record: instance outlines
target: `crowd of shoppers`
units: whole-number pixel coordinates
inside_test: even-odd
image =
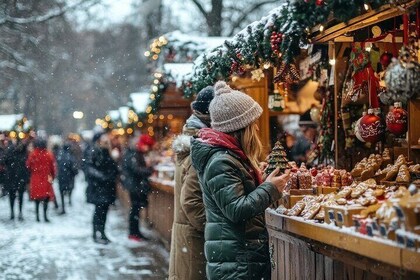
[[[1,133],[0,141],[0,194],[8,196],[10,201],[10,219],[15,220],[15,202],[18,201],[18,221],[24,220],[22,209],[24,202],[24,194],[27,190],[30,201],[35,201],[35,220],[40,223],[39,209],[42,204],[43,216],[43,221],[50,222],[48,214],[48,206],[50,202],[57,204],[57,197],[61,198],[61,208],[60,215],[66,214],[66,196],[69,205],[71,205],[71,198],[75,183],[75,178],[81,169],[84,173],[87,184],[86,193],[86,201],[95,205],[92,222],[93,240],[98,243],[107,244],[111,242],[105,233],[105,225],[109,208],[116,200],[117,185],[119,181],[130,195],[131,207],[129,216],[128,237],[136,242],[147,238],[140,232],[140,210],[147,206],[147,196],[150,190],[148,179],[154,170],[146,164],[145,156],[154,145],[154,141],[149,135],[133,136],[126,140],[127,145],[112,146],[109,133],[99,132],[93,136],[93,140],[82,144],[66,139],[61,146],[56,143],[49,148],[47,139],[40,137],[33,139],[10,138]],[[53,184],[55,180],[58,184],[59,196],[54,191]]]

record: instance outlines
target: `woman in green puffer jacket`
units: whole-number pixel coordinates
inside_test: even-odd
[[[206,214],[205,239],[206,272],[208,279],[269,279],[271,274],[268,247],[268,234],[265,226],[264,211],[268,206],[279,199],[287,181],[289,175],[276,176],[279,170],[275,170],[263,183],[261,172],[258,167],[258,159],[261,153],[261,143],[257,135],[258,128],[256,121],[262,113],[262,109],[252,98],[241,92],[233,90],[224,82],[218,82],[215,86],[215,96],[209,107],[212,129],[201,129],[198,138],[192,140],[191,153],[192,164],[198,173],[200,183],[202,190]]]

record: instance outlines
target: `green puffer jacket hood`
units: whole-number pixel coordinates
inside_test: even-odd
[[[270,279],[270,267],[268,247],[268,234],[265,227],[264,210],[272,203],[280,198],[280,194],[273,184],[265,182],[258,187],[250,172],[251,167],[246,165],[232,152],[224,148],[211,146],[197,139],[193,138],[191,142],[191,157],[193,166],[197,171],[202,191],[206,214],[205,237],[206,272],[208,279]]]

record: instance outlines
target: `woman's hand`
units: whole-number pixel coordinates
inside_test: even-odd
[[[277,189],[281,194],[285,188],[286,184],[289,179],[290,175],[290,170],[286,170],[285,172],[286,173],[279,176],[276,175],[279,173],[279,168],[277,168],[266,178],[265,182],[269,182],[275,185]]]

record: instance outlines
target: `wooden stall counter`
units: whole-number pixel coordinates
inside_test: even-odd
[[[330,225],[307,222],[300,218],[285,216],[277,213],[272,209],[267,209],[265,215],[270,238],[270,248],[272,272],[272,279],[406,279],[420,279],[420,252],[407,249],[398,246],[391,241],[373,238],[353,232],[349,229],[345,230]]]
[[[171,232],[174,216],[174,182],[172,181],[162,180],[152,177],[150,181],[151,183],[152,189],[149,195],[149,203],[147,213],[147,219],[149,223],[153,228],[160,235],[159,237],[164,244],[167,249],[171,248],[170,247],[171,237]]]

